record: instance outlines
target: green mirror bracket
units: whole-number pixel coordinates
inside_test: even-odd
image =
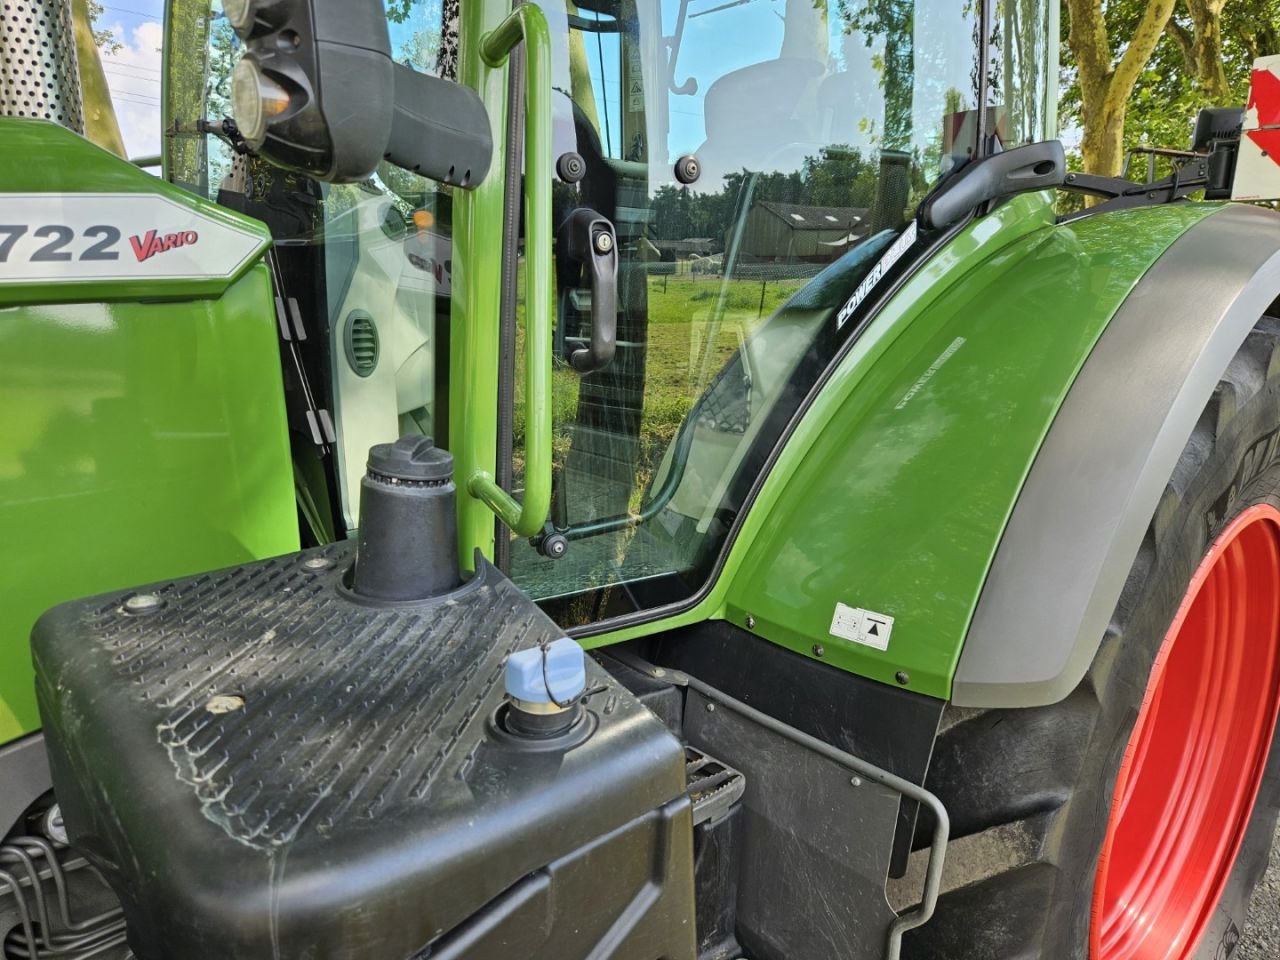
[[[526,49],[525,122],[525,205],[524,218],[526,235],[525,294],[525,463],[523,503],[517,501],[497,484],[490,470],[474,469],[467,478],[466,491],[489,507],[515,534],[526,537],[540,533],[547,519],[551,497],[551,351],[553,303],[552,272],[551,48],[550,33],[544,13],[535,4],[521,4],[494,29],[480,38],[480,57],[489,69],[502,69],[511,51],[523,40]],[[476,320],[493,324],[496,343],[497,313]],[[489,279],[496,288],[496,276]]]

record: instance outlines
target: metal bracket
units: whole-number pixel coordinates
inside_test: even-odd
[[[658,667],[627,651],[611,650],[610,655],[627,666],[647,676],[690,689],[783,737],[814,752],[862,777],[927,807],[934,814],[934,826],[925,873],[924,886],[919,904],[900,915],[890,924],[885,949],[886,960],[900,960],[902,939],[906,932],[923,925],[933,916],[941,890],[943,869],[950,830],[949,817],[942,801],[927,789],[805,733],[762,712],[683,672]]]

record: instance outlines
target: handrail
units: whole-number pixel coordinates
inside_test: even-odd
[[[553,297],[552,276],[551,44],[549,27],[541,9],[532,3],[519,4],[506,19],[479,40],[480,57],[490,68],[501,68],[512,50],[523,40],[526,48],[525,121],[525,231],[526,243],[525,300],[525,466],[523,503],[518,502],[498,485],[490,471],[478,469],[466,480],[469,493],[483,502],[519,536],[533,536],[543,529],[550,509],[552,478],[551,449],[552,423],[551,392],[551,352]]]

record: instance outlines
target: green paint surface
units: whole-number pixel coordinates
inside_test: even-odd
[[[817,656],[840,668],[891,684],[905,671],[910,689],[945,699],[973,609],[1011,509],[1048,428],[1093,345],[1136,282],[1175,239],[1218,207],[1187,204],[1110,214],[1056,226],[1043,196],[1019,198],[969,226],[907,283],[846,355],[789,440],[745,519],[716,584],[696,607],[673,618],[591,638],[594,646],[719,616],[744,627],[750,615],[754,633],[809,656]],[[829,631],[837,602],[895,617],[887,651],[835,638]]]
[[[492,475],[496,468],[502,253],[507,85],[507,67],[490,67],[481,57],[479,39],[501,24],[511,13],[510,0],[474,0],[460,6],[459,78],[478,92],[488,112],[494,148],[489,175],[473,190],[455,192],[453,234],[453,292],[450,321],[449,391],[449,447],[454,459],[455,477],[469,479],[481,473]],[[475,549],[493,558],[496,526],[492,509],[464,483],[459,483],[457,494],[459,558],[464,569],[473,569]]]
[[[56,195],[83,193],[130,193],[159,195],[204,217],[260,237],[259,254],[269,247],[271,237],[266,226],[172,185],[98,147],[73,132],[48,121],[0,117],[0,193],[44,193]],[[96,302],[107,299],[183,299],[196,296],[214,297],[220,295],[257,260],[252,257],[235,277],[202,279],[120,279],[58,283],[5,284],[0,287],[0,306],[38,302]],[[154,224],[138,223],[139,233]]]
[[[261,262],[234,280],[215,285],[167,283],[168,302],[136,302],[127,284],[102,283],[95,292],[46,284],[38,297],[44,304],[16,303],[9,287],[0,291],[0,520],[5,548],[0,563],[0,744],[39,728],[28,647],[29,628],[44,609],[73,598],[206,570],[297,549],[298,537],[271,281]],[[188,203],[199,202],[47,123],[0,121],[0,192],[117,191],[138,184]],[[25,157],[9,138],[15,135],[28,147],[33,130],[49,152]],[[263,229],[252,221],[235,217],[237,225]],[[92,295],[98,302],[62,302]]]
[[[968,624],[1005,524],[1044,436],[1090,350],[1136,282],[1179,235],[1215,208],[1183,205],[1106,215],[1040,229],[961,268],[971,237],[941,254],[934,269],[953,267],[951,277],[903,291],[861,339],[807,415],[755,506],[763,520],[732,573],[726,600],[727,618],[740,624],[753,615],[759,634],[813,657],[816,643],[829,663],[890,684],[904,671],[909,689],[946,698]],[[895,617],[889,647],[883,651],[837,638],[829,632],[837,602]],[[998,226],[990,219],[975,225],[977,234]]]

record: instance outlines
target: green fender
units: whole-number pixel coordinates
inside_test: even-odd
[[[966,633],[1006,523],[1055,416],[1095,344],[1130,292],[1171,244],[1221,206],[1182,204],[1100,215],[1065,224],[1055,223],[1047,196],[1035,195],[1009,202],[966,228],[904,284],[837,365],[795,427],[754,498],[715,582],[697,606],[659,624],[644,625],[593,639],[593,645],[712,617],[724,618],[773,642],[857,674],[939,698],[949,698]],[[881,615],[875,638],[835,625],[837,605],[845,606],[845,624],[865,611]]]

